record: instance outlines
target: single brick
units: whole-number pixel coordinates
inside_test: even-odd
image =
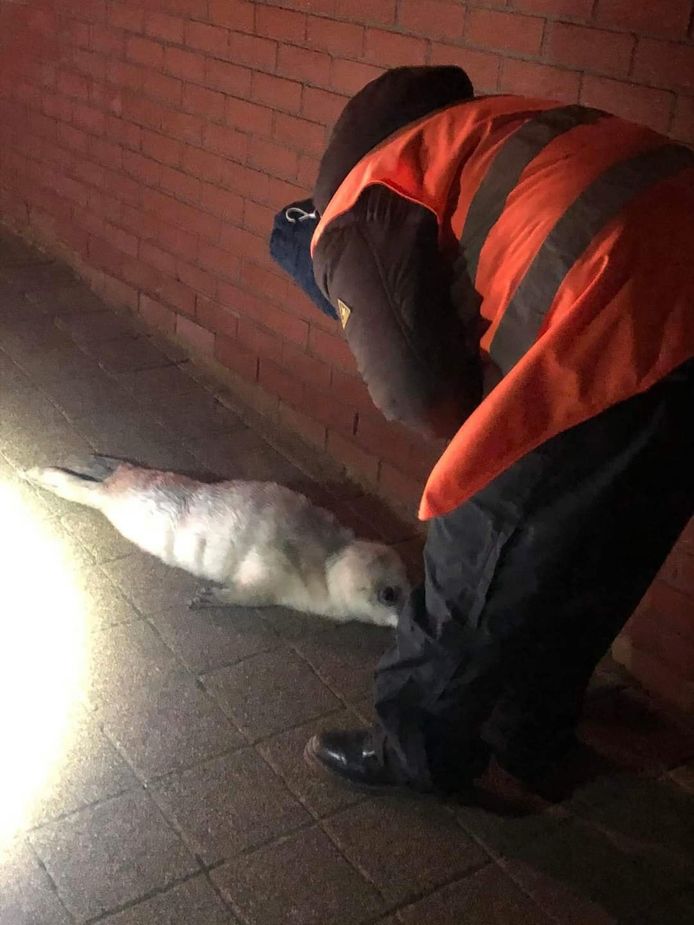
[[[227,52],[229,39],[229,33],[227,29],[203,23],[188,21],[185,25],[185,45],[218,56],[225,56]]]
[[[563,66],[574,67],[612,76],[626,76],[629,70],[635,40],[631,35],[564,23],[552,23],[548,46],[548,56],[550,61]]]
[[[235,63],[266,71],[274,71],[277,59],[277,42],[260,37],[232,31],[229,35],[229,56]]]
[[[343,110],[348,100],[347,97],[323,89],[306,86],[303,92],[302,114],[326,125],[332,125],[337,119]]]
[[[531,55],[539,53],[543,35],[544,22],[542,18],[486,9],[470,9],[465,22],[465,37],[468,42],[488,48],[510,51]]]
[[[205,66],[204,80],[202,81],[205,85],[229,94],[244,97],[249,96],[251,89],[251,70],[228,62],[207,58]]]
[[[254,71],[253,76],[251,98],[257,102],[266,104],[273,108],[297,113],[301,107],[302,86],[300,82]]]
[[[254,26],[254,14],[257,8],[257,4],[248,0],[209,0],[209,10],[207,18],[213,23],[245,32],[253,32]]]
[[[226,108],[226,97],[221,93],[187,82],[183,87],[182,102],[182,108],[187,112],[202,115],[206,118],[217,122],[224,120]]]
[[[361,90],[365,85],[379,76],[384,69],[373,65],[338,58],[334,58],[332,68],[330,85],[333,90],[351,96]]]
[[[327,442],[327,449],[347,470],[366,478],[372,483],[376,483],[378,475],[379,459],[357,447],[354,442],[328,427]]]
[[[181,316],[177,316],[176,321],[176,334],[189,344],[195,351],[205,354],[212,355],[214,351],[215,338],[214,334],[188,318]]]
[[[128,59],[137,63],[156,68],[162,68],[164,60],[164,46],[157,42],[136,36],[128,38],[126,45],[126,55]]]
[[[643,3],[635,3],[630,0],[598,0],[595,19],[599,25],[640,33],[649,33],[676,38],[686,39],[691,9],[691,0],[659,0],[657,4]]]
[[[309,15],[307,27],[307,40],[311,48],[318,49],[329,53],[347,57],[361,57],[364,45],[364,28],[361,24],[340,22],[329,19]]]
[[[144,26],[144,30],[147,35],[160,39],[165,42],[169,42],[182,44],[184,32],[184,20],[180,17],[173,16],[158,12],[151,12],[146,15]]]
[[[274,138],[299,151],[308,151],[320,156],[325,148],[325,126],[287,114],[278,112],[275,118],[274,129]]]
[[[233,97],[225,97],[225,120],[228,125],[243,131],[253,134],[268,136],[272,133],[273,112],[271,108]]]
[[[201,83],[205,83],[206,71],[206,58],[196,53],[173,47],[166,47],[164,58],[164,68],[167,72],[183,79]]]
[[[255,28],[257,35],[268,38],[276,39],[282,42],[295,42],[302,43],[306,38],[306,14],[302,12],[260,5],[256,5]]]
[[[424,64],[428,49],[428,44],[424,39],[412,37],[377,29],[367,29],[364,58],[376,64],[386,60],[390,66],[400,66]]]
[[[378,4],[369,0],[335,0],[335,18],[340,19],[355,20],[361,23],[375,23],[385,25],[391,25],[395,23],[396,17],[396,0],[379,0]]]
[[[174,108],[180,107],[182,99],[183,85],[179,79],[167,76],[161,73],[150,71],[145,71],[143,75],[143,89],[146,95],[163,102]]]
[[[462,36],[465,19],[465,6],[451,0],[401,0],[398,11],[398,24],[407,31],[433,38],[438,38],[451,40]]]
[[[578,102],[581,77],[580,72],[521,60],[508,58],[502,61],[499,87],[501,91],[530,97],[546,98],[567,102]]]
[[[329,82],[330,74],[330,57],[325,53],[288,45],[281,45],[278,52],[277,65],[278,73],[285,77],[311,84],[326,86]]]
[[[668,91],[644,87],[607,78],[585,75],[581,93],[581,102],[589,106],[606,110],[628,120],[640,123],[660,132],[667,133],[674,105],[674,95]]]
[[[694,46],[645,38],[641,38],[637,46],[634,63],[633,78],[655,86],[690,92],[694,89]]]

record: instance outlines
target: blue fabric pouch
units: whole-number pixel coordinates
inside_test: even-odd
[[[275,217],[270,240],[270,253],[272,258],[287,272],[323,313],[337,320],[337,312],[319,289],[315,281],[310,250],[311,239],[319,221],[318,215],[312,200],[308,199],[290,204],[282,209]]]

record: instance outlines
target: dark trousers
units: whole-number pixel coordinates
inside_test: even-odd
[[[636,607],[694,510],[694,361],[689,361],[654,387],[561,434],[526,456],[459,508],[431,522],[425,550],[425,583],[413,592],[398,623],[395,646],[383,658],[376,672],[376,707],[386,759],[411,784],[425,788],[460,786],[485,768],[491,749],[508,769],[527,777],[540,774],[570,746],[588,683],[595,666]]]

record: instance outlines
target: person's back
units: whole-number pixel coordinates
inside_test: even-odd
[[[650,130],[591,108],[499,95],[453,103],[405,125],[360,158],[332,193],[313,238],[314,267],[320,287],[340,308],[346,335],[376,402],[388,415],[412,424],[417,417],[440,421],[437,404],[447,407],[443,436],[456,437],[429,480],[421,508],[425,518],[451,510],[540,443],[621,401],[644,391],[694,353],[694,270],[691,258],[691,216],[694,212],[694,153]],[[486,388],[470,402],[471,385],[459,375],[460,361],[469,359],[469,343],[487,369]],[[363,270],[370,260],[381,268],[382,298],[376,298],[373,276]],[[368,87],[360,105],[370,112]],[[364,147],[356,136],[351,143],[358,154]]]

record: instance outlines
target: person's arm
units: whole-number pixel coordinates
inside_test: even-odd
[[[481,399],[482,379],[475,324],[464,325],[450,297],[451,269],[447,268],[439,252],[437,222],[432,212],[395,194],[385,186],[368,187],[352,210],[332,221],[319,240],[314,255],[314,273],[319,286],[340,314],[346,338],[375,405],[379,408],[387,419],[398,421],[432,437],[451,438]]]

